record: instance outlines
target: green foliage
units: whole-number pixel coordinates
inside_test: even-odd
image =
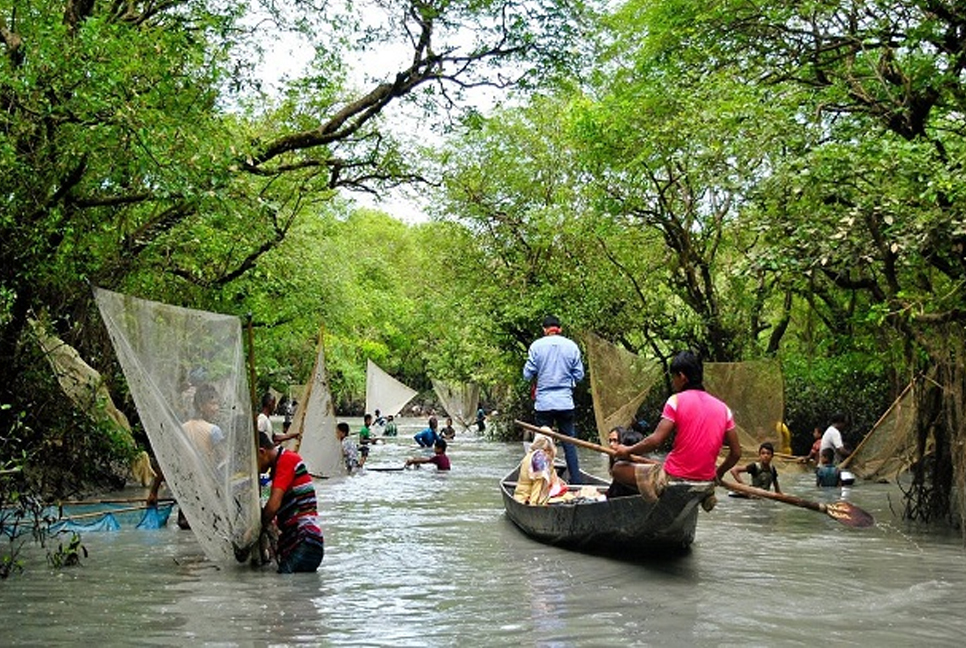
[[[807,454],[813,442],[812,430],[816,427],[824,431],[834,413],[845,413],[851,423],[843,434],[843,440],[854,449],[886,411],[898,394],[882,364],[871,360],[867,354],[851,353],[827,358],[819,357],[785,356],[782,362],[786,399],[785,413],[786,423],[792,432],[793,453],[801,455]]]
[[[88,553],[86,547],[81,544],[81,536],[75,532],[71,532],[69,540],[65,546],[63,542],[60,542],[55,550],[48,550],[47,557],[48,563],[56,569],[61,569],[65,567],[80,566],[82,558],[88,558]]]

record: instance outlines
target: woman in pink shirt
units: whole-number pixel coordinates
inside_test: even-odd
[[[692,352],[680,352],[672,361],[670,366],[671,380],[674,393],[665,404],[660,422],[654,432],[632,446],[618,445],[615,450],[618,459],[627,459],[633,454],[642,454],[656,450],[676,431],[671,451],[662,464],[638,464],[621,461],[614,465],[613,479],[637,487],[650,499],[659,496],[666,478],[661,473],[670,478],[700,481],[719,481],[741,458],[741,450],[731,410],[723,402],[703,390],[703,367],[701,361]],[[723,445],[729,446],[729,455],[720,465],[716,465],[718,455]]]

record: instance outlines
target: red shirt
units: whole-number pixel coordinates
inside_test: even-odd
[[[669,476],[693,480],[710,481],[715,479],[717,458],[723,444],[726,431],[735,428],[732,412],[723,402],[703,390],[691,389],[672,395],[665,404],[662,416],[675,423],[676,431],[672,449],[665,461],[664,468]]]

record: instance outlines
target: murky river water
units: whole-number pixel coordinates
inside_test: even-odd
[[[911,532],[890,512],[890,501],[898,507],[901,494],[895,486],[862,484],[850,490],[848,499],[877,516],[877,526],[863,530],[850,529],[822,514],[774,502],[730,499],[719,490],[719,507],[700,517],[695,545],[684,557],[649,563],[630,563],[544,546],[525,537],[505,518],[497,482],[521,458],[520,444],[499,444],[461,434],[451,445],[452,473],[438,475],[433,468],[392,472],[370,472],[345,479],[317,481],[326,538],[326,556],[318,573],[278,576],[272,568],[218,567],[206,561],[192,534],[171,523],[164,530],[85,534],[83,541],[90,554],[79,568],[49,569],[38,550],[26,551],[26,572],[0,583],[0,645],[441,646],[768,646],[779,645],[960,646],[966,641],[966,558],[959,535]],[[398,466],[416,450],[409,437],[422,423],[406,418],[401,439],[373,449],[370,466]],[[822,498],[807,476],[785,475],[784,490],[810,499]],[[606,475],[604,458],[581,451],[584,468]]]

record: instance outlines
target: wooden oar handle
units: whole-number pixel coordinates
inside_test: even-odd
[[[519,420],[514,420],[517,425],[536,434],[537,433],[545,435],[565,443],[569,443],[574,445],[606,454],[612,457],[616,457],[617,453],[612,449],[577,438],[555,432],[548,428],[536,426]],[[638,463],[660,463],[652,459],[636,455],[630,455],[631,461]]]

